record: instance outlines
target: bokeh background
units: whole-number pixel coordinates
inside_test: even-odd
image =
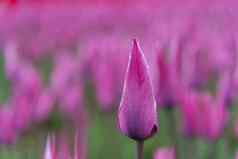
[[[139,42],[148,62],[158,105],[159,123],[159,132],[152,138],[145,142],[145,158],[166,159],[171,155],[172,151],[164,152],[158,158],[154,153],[167,148],[171,149],[175,148],[182,158],[207,159],[234,159],[237,150],[238,124],[236,120],[237,108],[236,95],[238,87],[237,57],[237,38],[238,18],[236,1],[200,0],[160,0],[148,1],[122,0],[116,1],[108,0],[0,0],[0,130],[0,159],[43,159],[45,149],[46,139],[49,134],[55,134],[57,140],[58,158],[66,159],[68,154],[73,154],[76,133],[79,137],[78,142],[79,159],[124,159],[135,158],[135,142],[120,133],[117,124],[117,111],[120,101],[125,71],[132,46],[132,39],[136,38]]]

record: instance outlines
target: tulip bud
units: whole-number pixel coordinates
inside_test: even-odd
[[[144,56],[136,40],[135,39],[132,51],[130,55],[129,62],[126,74],[124,85],[123,92],[118,114],[119,126],[122,133],[135,140],[142,141],[152,136],[157,130],[157,125],[156,120],[157,122],[156,104],[154,94],[152,87],[152,84],[149,73],[148,65]]]

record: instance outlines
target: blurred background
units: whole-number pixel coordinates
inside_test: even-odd
[[[238,73],[237,32],[238,24],[237,1],[201,0],[150,0],[120,0],[116,1],[110,0],[0,0],[0,159],[44,159],[47,136],[54,134],[56,144],[57,159],[65,159],[70,158],[78,151],[76,159],[124,159],[135,158],[135,142],[120,133],[117,123],[117,111],[120,101],[124,77],[130,51],[132,47],[132,39],[136,38],[139,42],[149,64],[150,72],[158,106],[159,124],[159,132],[152,138],[145,142],[145,158],[164,159],[232,159],[236,157],[238,132],[237,109]]]

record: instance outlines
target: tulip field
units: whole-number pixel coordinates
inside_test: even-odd
[[[117,0],[0,0],[0,159],[238,159],[238,31],[238,3],[234,0],[180,0]]]

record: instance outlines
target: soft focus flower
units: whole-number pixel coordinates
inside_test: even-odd
[[[148,70],[148,66],[145,58],[136,40],[134,40],[133,47],[132,51],[130,55],[129,62],[126,74],[124,85],[123,92],[118,114],[119,126],[122,133],[133,139],[138,140],[144,140],[152,136],[157,130],[157,125],[156,104],[154,94],[152,87],[150,76]]]
[[[58,104],[59,102],[60,109],[63,114],[64,115],[69,118],[76,121],[75,122],[81,118],[81,119],[84,118],[85,114],[84,106],[84,99],[83,88],[78,84],[79,85],[72,86],[71,85],[62,97],[61,95],[59,99],[58,100]]]
[[[176,158],[175,153],[175,152],[174,148],[159,148],[155,153],[154,155],[154,159],[175,159]]]
[[[5,47],[4,51],[5,67],[5,71],[6,77],[10,80],[14,80],[16,77],[16,75],[20,68],[21,64],[21,62],[17,51],[17,47],[15,42],[11,41],[12,42],[8,42]]]
[[[56,149],[55,140],[55,136],[48,136],[47,138],[44,154],[43,159],[57,159],[56,156]]]
[[[229,107],[233,105],[235,100],[236,96],[235,96],[237,92],[237,86],[236,81],[237,83],[236,76],[235,78],[236,74],[237,66],[236,65],[232,67],[228,67],[228,69],[222,73],[220,78],[218,82],[218,86],[217,95],[222,103],[227,107]]]
[[[190,92],[190,94],[185,95],[183,99],[182,98],[181,108],[182,116],[183,120],[184,132],[186,135],[204,137],[213,140],[215,140],[221,136],[224,131],[228,118],[228,113],[224,105],[217,100],[206,94],[195,94]]]
[[[32,123],[34,111],[34,107],[35,107],[38,101],[39,97],[42,93],[44,89],[43,88],[43,83],[38,72],[30,65],[25,64],[21,66],[21,67],[17,73],[17,78],[12,81],[12,94],[10,97],[10,102],[9,102],[12,107],[12,111],[14,112],[15,120],[16,125],[17,129],[22,130],[26,129]]]
[[[70,148],[70,139],[66,133],[62,133],[59,135],[49,135],[47,138],[44,155],[44,159],[86,159],[86,152],[85,150],[86,146],[81,139],[85,138],[85,135],[84,137],[80,137],[78,136],[83,134],[78,134],[78,132],[75,133],[74,144],[74,155],[72,155]]]
[[[124,49],[124,45],[121,41],[121,38],[117,38],[117,34],[112,37],[107,37],[103,39],[94,39],[87,44],[88,49],[84,51],[86,56],[84,61],[88,64],[84,64],[85,68],[84,67],[85,72],[89,72],[88,76],[89,76],[95,89],[95,93],[100,106],[101,110],[106,111],[110,111],[114,110],[115,106],[119,101],[119,97],[122,91],[123,81],[124,76],[126,68],[126,55],[127,49]],[[95,41],[97,41],[97,45],[95,45]],[[120,45],[117,43],[120,42]]]
[[[87,159],[87,151],[88,143],[87,136],[88,138],[88,133],[86,128],[82,128],[82,127],[78,129],[76,129],[74,140],[74,159]]]
[[[78,83],[80,79],[80,74],[79,70],[80,66],[78,62],[78,57],[76,56],[71,55],[71,52],[64,52],[54,57],[54,66],[53,71],[51,75],[50,88],[51,86],[52,91],[56,96],[60,97],[64,95],[65,91],[67,91],[69,85],[73,85]]]
[[[83,116],[84,108],[83,110],[84,105],[84,101],[83,96],[84,98],[83,89],[80,73],[80,65],[79,65],[77,56],[75,56],[68,54],[64,53],[60,55],[55,59],[55,66],[53,72],[51,76],[50,89],[52,94],[56,99],[57,105],[59,105],[60,111],[65,115],[71,119],[75,120],[76,119],[78,120],[79,117]]]
[[[165,49],[161,49],[161,50],[158,54],[157,62],[157,66],[159,71],[158,88],[157,91],[157,101],[160,106],[165,107],[171,107],[175,105],[176,103],[176,96],[175,98],[176,93],[175,83],[176,77],[173,71],[176,67],[174,68],[171,63],[171,62],[167,56],[166,58],[166,54],[168,56]],[[174,91],[171,91],[172,90]]]
[[[227,123],[229,118],[228,118],[229,116],[227,108],[222,105],[221,104],[216,102],[212,102],[213,106],[208,107],[210,108],[208,116],[209,116],[209,122],[208,120],[209,125],[207,134],[206,135],[209,139],[216,140],[223,135],[224,131],[225,127],[226,129]]]
[[[11,99],[12,105],[12,110],[14,113],[15,124],[16,128],[20,131],[24,131],[25,129],[29,127],[32,122],[32,118],[33,104],[32,106],[30,102],[29,104],[29,100],[27,96],[21,95],[16,95]]]
[[[219,81],[218,86],[218,92],[217,92],[219,97],[221,101],[223,101],[225,106],[229,107],[232,106],[232,105],[234,101],[235,96],[234,93],[234,83],[230,78],[225,76],[226,77],[224,77]]]
[[[14,113],[10,108],[9,106],[2,106],[0,112],[0,143],[3,144],[10,144],[15,143],[16,139],[18,135],[17,129],[15,127],[15,118]]]
[[[198,134],[198,129],[199,121],[200,121],[197,116],[197,112],[196,100],[196,96],[193,94],[185,94],[182,98],[180,102],[181,106],[179,108],[181,109],[183,122],[183,130],[186,135],[192,136]]]
[[[55,103],[55,98],[50,91],[51,90],[44,90],[41,95],[39,95],[38,99],[35,104],[35,107],[33,111],[33,117],[35,121],[40,122],[46,120],[49,116],[52,110]]]

